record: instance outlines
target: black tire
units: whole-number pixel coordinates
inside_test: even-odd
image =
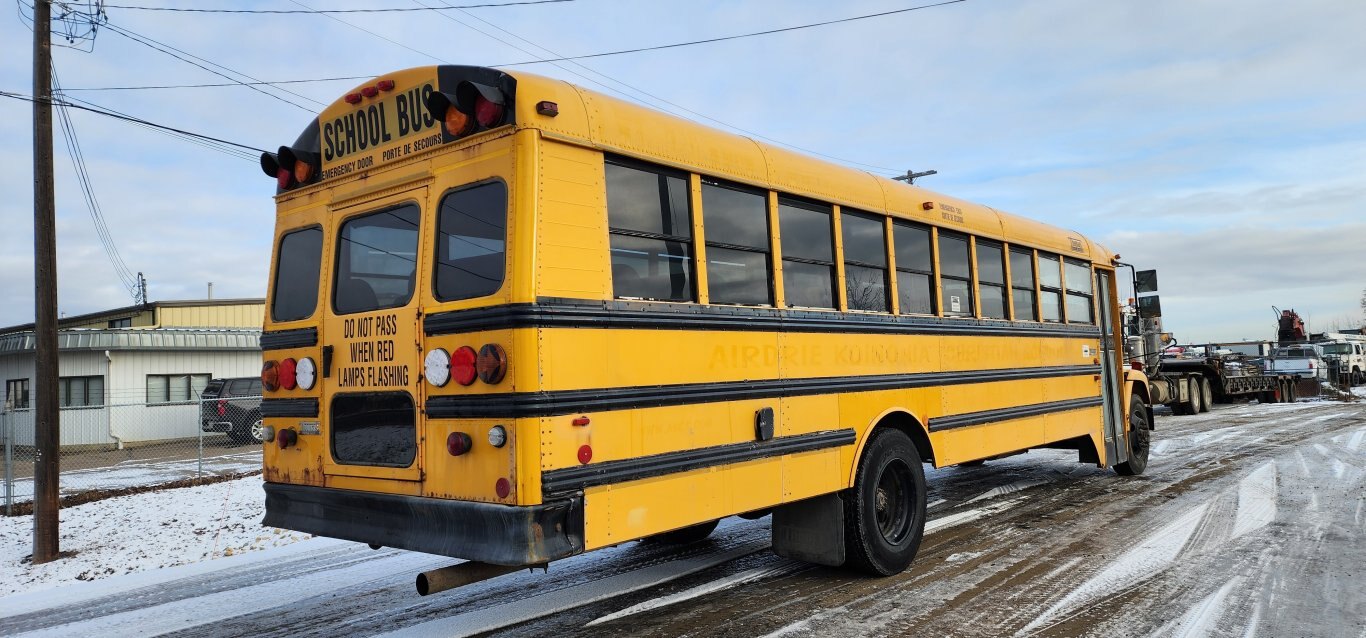
[[[1200,377],[1199,383],[1201,392],[1202,412],[1209,412],[1214,402],[1214,397],[1210,380],[1206,377]]]
[[[904,433],[893,429],[883,429],[875,432],[860,460],[854,486],[843,494],[845,509],[846,566],[875,575],[888,576],[904,571],[914,558],[922,541],[926,515],[926,487],[921,457],[916,447]]]
[[[647,541],[671,545],[685,545],[701,541],[709,537],[716,528],[719,522],[715,520],[690,526],[648,537]]]
[[[1129,426],[1126,438],[1129,445],[1129,459],[1114,466],[1115,471],[1120,475],[1133,476],[1142,474],[1146,469],[1149,458],[1151,436],[1146,405],[1140,397],[1132,396],[1129,414]]]
[[[1298,381],[1293,381],[1289,383],[1288,392],[1288,402],[1296,402],[1298,397]]]
[[[1200,389],[1200,384],[1198,379],[1191,380],[1190,397],[1187,407],[1187,414],[1196,415],[1205,411],[1203,408],[1202,393]]]

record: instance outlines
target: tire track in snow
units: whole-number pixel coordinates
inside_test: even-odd
[[[1276,466],[1274,461],[1269,461],[1240,481],[1238,489],[1238,501],[1232,538],[1236,539],[1265,526],[1275,519],[1277,511],[1277,483]]]
[[[1177,621],[1163,628],[1155,633],[1173,638],[1191,638],[1207,636],[1216,634],[1217,623],[1224,610],[1224,604],[1229,594],[1241,580],[1235,577],[1191,608]]]

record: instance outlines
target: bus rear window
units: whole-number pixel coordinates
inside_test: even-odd
[[[489,182],[450,193],[441,201],[436,252],[435,297],[442,301],[476,298],[493,294],[500,288],[504,279],[507,205],[507,188],[503,182]]]
[[[338,243],[333,306],[338,315],[404,306],[413,296],[420,213],[417,204],[407,204],[396,208],[349,219],[341,227]]]
[[[278,262],[270,314],[273,321],[291,321],[309,318],[314,313],[317,303],[323,233],[320,228],[314,227],[291,232],[282,236],[277,258]]]

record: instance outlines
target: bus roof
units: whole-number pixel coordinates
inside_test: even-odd
[[[474,67],[432,66],[396,71],[361,85],[323,111],[322,119],[352,108],[357,93],[387,78],[399,78],[398,92],[404,91],[407,78],[440,78],[438,90],[447,91],[445,77],[474,74],[491,85],[500,77],[503,89],[514,93],[511,122],[518,128],[534,128],[548,137],[605,151],[639,158],[709,176],[858,209],[883,212],[906,219],[1107,264],[1117,256],[1082,234],[781,148],[771,144],[716,129],[559,80],[528,73]],[[553,115],[543,105],[554,103]],[[301,141],[311,134],[307,129]]]

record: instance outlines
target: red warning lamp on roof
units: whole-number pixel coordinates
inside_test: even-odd
[[[482,129],[494,128],[503,124],[506,118],[506,98],[500,89],[486,85],[463,80],[457,85],[455,94],[435,91],[427,95],[426,102],[430,113],[442,119],[447,134],[453,137],[460,137]]]

